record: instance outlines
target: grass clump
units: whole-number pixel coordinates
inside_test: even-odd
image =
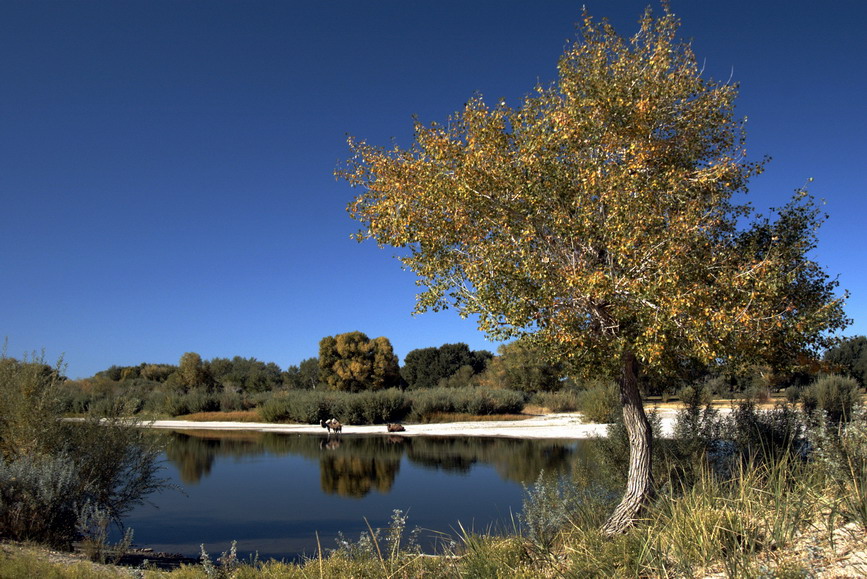
[[[802,391],[801,396],[805,411],[815,422],[819,415],[824,415],[830,422],[837,424],[847,421],[852,417],[853,412],[860,404],[861,399],[859,383],[853,378],[836,375],[830,375],[821,377]]]

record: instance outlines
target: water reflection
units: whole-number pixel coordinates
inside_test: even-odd
[[[549,473],[567,473],[575,450],[574,442],[548,441],[496,438],[417,438],[362,436],[333,437],[268,433],[211,431],[172,432],[166,448],[167,459],[177,467],[181,480],[188,485],[196,484],[209,475],[217,458],[239,458],[260,455],[299,456],[319,463],[321,489],[324,493],[360,499],[373,491],[385,494],[392,489],[404,458],[420,468],[465,475],[477,464],[491,464],[502,479],[523,484],[531,484],[542,470]]]
[[[522,508],[523,484],[532,484],[543,470],[550,474],[592,478],[598,472],[591,441],[522,440],[499,438],[432,438],[344,435],[340,438],[317,435],[193,430],[155,435],[166,437],[167,476],[185,492],[168,492],[152,496],[152,501],[135,509],[123,522],[135,529],[136,541],[160,551],[173,552],[196,558],[203,542],[210,552],[223,552],[236,540],[243,556],[258,552],[262,558],[291,558],[334,547],[341,532],[350,539],[369,532],[368,526],[386,527],[394,508],[409,513],[410,527],[427,529],[421,540],[425,552],[434,552],[443,536],[459,528],[486,530],[510,529],[515,514]]]

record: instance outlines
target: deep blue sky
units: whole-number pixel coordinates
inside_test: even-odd
[[[50,360],[64,354],[70,377],[86,377],[115,363],[174,362],[187,350],[209,357],[242,355],[287,366],[316,355],[321,337],[354,330],[389,338],[401,358],[411,349],[462,341],[474,348],[495,349],[472,324],[451,312],[410,316],[417,288],[389,251],[348,239],[357,226],[344,211],[354,192],[332,174],[347,154],[347,133],[381,144],[410,142],[412,114],[427,122],[444,120],[475,92],[513,104],[537,82],[554,80],[556,62],[580,17],[582,1],[332,0],[328,1],[0,0],[0,332],[12,357],[44,348]],[[830,219],[821,231],[816,258],[852,293],[847,310],[855,322],[847,334],[867,334],[867,262],[864,258],[867,170],[867,1],[701,1],[671,0],[707,76],[741,82],[738,114],[748,116],[748,148],[752,158],[774,157],[765,174],[754,180],[750,197],[758,209],[785,204],[793,190],[812,178],[811,191],[825,200]],[[645,0],[585,0],[594,17],[608,17],[622,34],[633,34]]]

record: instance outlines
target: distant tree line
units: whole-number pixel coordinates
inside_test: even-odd
[[[417,396],[405,398],[433,411],[473,407],[464,402],[472,389],[519,392],[525,402],[558,411],[583,410],[598,420],[616,418],[617,395],[610,380],[595,376],[568,376],[562,367],[552,363],[527,338],[499,346],[496,355],[486,350],[472,350],[463,342],[411,350],[400,364],[388,337],[371,338],[359,331],[323,337],[319,344],[319,354],[282,370],[276,363],[238,356],[205,360],[196,352],[183,353],[177,364],[144,363],[134,366],[113,366],[81,381],[63,380],[67,412],[138,413],[175,416],[199,412],[260,410],[275,397],[292,397],[298,391],[349,393],[381,392],[393,389],[409,393],[430,390],[447,391],[439,397],[452,398],[432,405]],[[843,340],[825,353],[822,359],[801,360],[785,372],[768,366],[755,366],[737,373],[687,360],[668,376],[645,378],[640,387],[645,396],[675,397],[685,388],[719,397],[739,396],[760,399],[775,391],[784,391],[794,401],[819,375],[834,373],[852,378],[863,389],[867,372],[867,338],[859,336]],[[281,410],[293,404],[284,400],[269,406],[269,416],[302,416],[312,413],[309,409],[288,414]],[[422,415],[407,408],[391,414],[418,418]],[[332,409],[332,402],[322,403],[311,400],[303,403]],[[371,411],[367,414],[373,417],[386,414]]]

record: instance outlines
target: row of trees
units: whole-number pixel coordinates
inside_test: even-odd
[[[315,388],[319,380],[318,360],[314,358],[307,359],[282,371],[276,363],[259,361],[255,358],[234,357],[230,359],[219,357],[204,361],[198,353],[188,352],[182,355],[177,365],[144,363],[134,366],[113,366],[94,375],[89,381],[132,382],[147,382],[163,384],[171,389],[182,392],[192,389],[204,389],[208,391],[262,392],[285,388],[294,389]]]
[[[526,391],[555,390],[563,374],[527,345],[518,343],[501,346],[497,356],[486,350],[472,351],[465,342],[411,350],[401,366],[388,337],[369,338],[364,332],[356,331],[325,337],[320,341],[319,356],[307,359],[282,371],[277,364],[244,357],[204,359],[196,352],[188,352],[182,355],[177,365],[144,363],[134,366],[113,366],[84,381],[93,389],[100,381],[118,383],[151,383],[163,385],[167,389],[182,393],[197,389],[212,392],[222,391],[252,393],[280,390],[324,389],[352,392],[398,388],[410,390],[439,387],[464,387],[475,383],[491,387]]]
[[[529,393],[557,391],[572,383],[563,365],[550,362],[540,351],[526,340],[520,340],[499,346],[497,356],[486,350],[471,350],[465,342],[411,350],[400,365],[388,337],[369,339],[364,333],[356,331],[323,338],[320,343],[320,355],[290,366],[284,371],[275,363],[240,357],[203,360],[199,354],[190,351],[181,356],[178,365],[145,363],[135,366],[113,366],[84,381],[84,389],[98,389],[100,380],[118,383],[152,382],[180,393],[197,389],[213,392],[259,393],[280,390],[326,389],[350,392],[396,388],[411,390],[441,387],[478,386],[495,389],[507,389]],[[716,380],[715,390],[737,392],[759,389],[777,390],[807,384],[820,372],[831,372],[853,377],[863,388],[867,379],[867,337],[857,336],[842,341],[825,352],[822,360],[803,361],[798,371],[776,372],[769,366],[754,366],[739,372],[726,372],[724,368],[693,363],[682,367],[678,375],[671,375],[665,380],[643,379],[641,386],[646,396],[677,392],[682,386],[710,379]]]

